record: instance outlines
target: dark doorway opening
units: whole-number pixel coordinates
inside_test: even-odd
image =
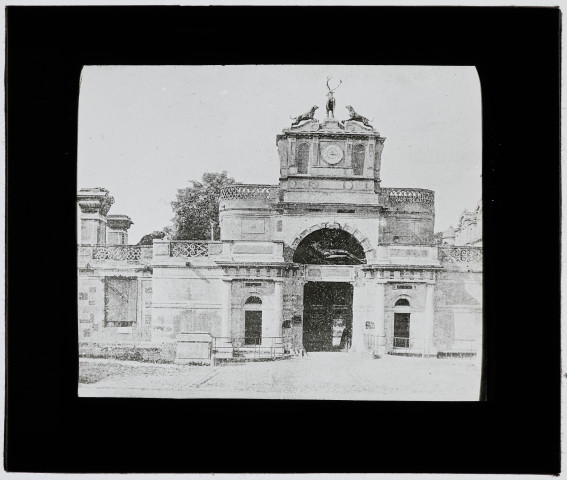
[[[304,288],[304,312],[303,335],[303,345],[306,351],[347,351],[351,344],[352,332],[352,309],[353,287],[350,283],[336,282],[308,282]]]
[[[262,311],[245,311],[245,345],[257,345],[261,344],[262,330]]]
[[[394,347],[407,348],[409,347],[410,319],[410,313],[394,313]]]

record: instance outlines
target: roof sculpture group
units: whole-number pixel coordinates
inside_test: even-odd
[[[327,93],[326,110],[327,118],[334,118],[334,112],[336,104],[334,93],[340,86],[342,84],[342,80],[340,80],[338,85],[332,89],[329,84],[331,77],[327,77],[327,87],[328,91]],[[348,119],[338,122],[344,127],[344,122],[351,121],[355,121],[361,123],[365,126],[371,128],[375,128],[369,123],[373,121],[357,113],[352,106],[348,105],[346,107],[350,116]],[[293,120],[292,127],[296,126],[305,121],[315,121],[315,112],[320,107],[313,105],[310,110],[295,117],[289,117]]]

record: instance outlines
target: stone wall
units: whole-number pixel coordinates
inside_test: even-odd
[[[394,315],[396,312],[403,313],[410,313],[410,338],[424,338],[426,335],[424,323],[426,284],[422,283],[406,284],[387,283],[385,287],[385,300],[384,304],[385,328],[385,334],[387,338],[394,338]],[[406,299],[409,303],[409,307],[396,307],[395,304],[399,299]]]
[[[243,338],[245,333],[245,312],[248,310],[258,310],[262,312],[262,337],[270,337],[275,336],[277,319],[274,317],[275,313],[275,287],[274,282],[270,281],[244,280],[233,280],[232,285],[231,314],[232,336],[236,338]],[[247,304],[246,301],[251,297],[256,297],[261,300],[262,304]]]
[[[80,274],[78,278],[78,306],[79,328],[79,341],[97,343],[150,342],[151,336],[152,278],[147,272],[140,272],[126,271],[120,272],[103,270]],[[109,290],[113,287],[114,279],[123,280],[131,284],[132,288],[127,292],[114,292],[117,297],[129,295],[126,303],[130,306],[123,308],[108,302]],[[128,321],[128,325],[116,325],[117,320]]]
[[[208,267],[154,268],[152,315],[152,341],[159,342],[175,341],[175,337],[180,333],[189,332],[206,332],[216,336],[221,336],[221,288],[220,269]]]
[[[435,297],[435,339],[440,350],[451,348],[455,342],[470,341],[480,341],[482,334],[482,272],[467,272],[452,270],[446,270],[438,273]]]

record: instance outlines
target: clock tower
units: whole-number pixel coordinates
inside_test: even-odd
[[[335,118],[327,117],[322,122],[312,118],[301,124],[285,129],[277,137],[277,144],[280,161],[280,189],[283,202],[300,203],[378,205],[378,194],[380,187],[380,173],[381,155],[385,139],[368,122],[364,117],[359,117],[353,109],[350,119],[343,122]],[[362,121],[355,120],[355,116]]]

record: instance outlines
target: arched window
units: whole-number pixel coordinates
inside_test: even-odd
[[[353,154],[353,158],[352,163],[353,171],[354,175],[361,175],[363,174],[365,155],[365,145],[361,144],[354,145]]]
[[[307,143],[303,143],[297,147],[297,158],[298,174],[308,174],[309,149],[309,145]]]
[[[260,298],[255,296],[251,296],[246,300],[245,304],[262,304],[262,302]]]
[[[408,300],[404,298],[400,298],[395,302],[395,306],[410,306],[410,304]]]

